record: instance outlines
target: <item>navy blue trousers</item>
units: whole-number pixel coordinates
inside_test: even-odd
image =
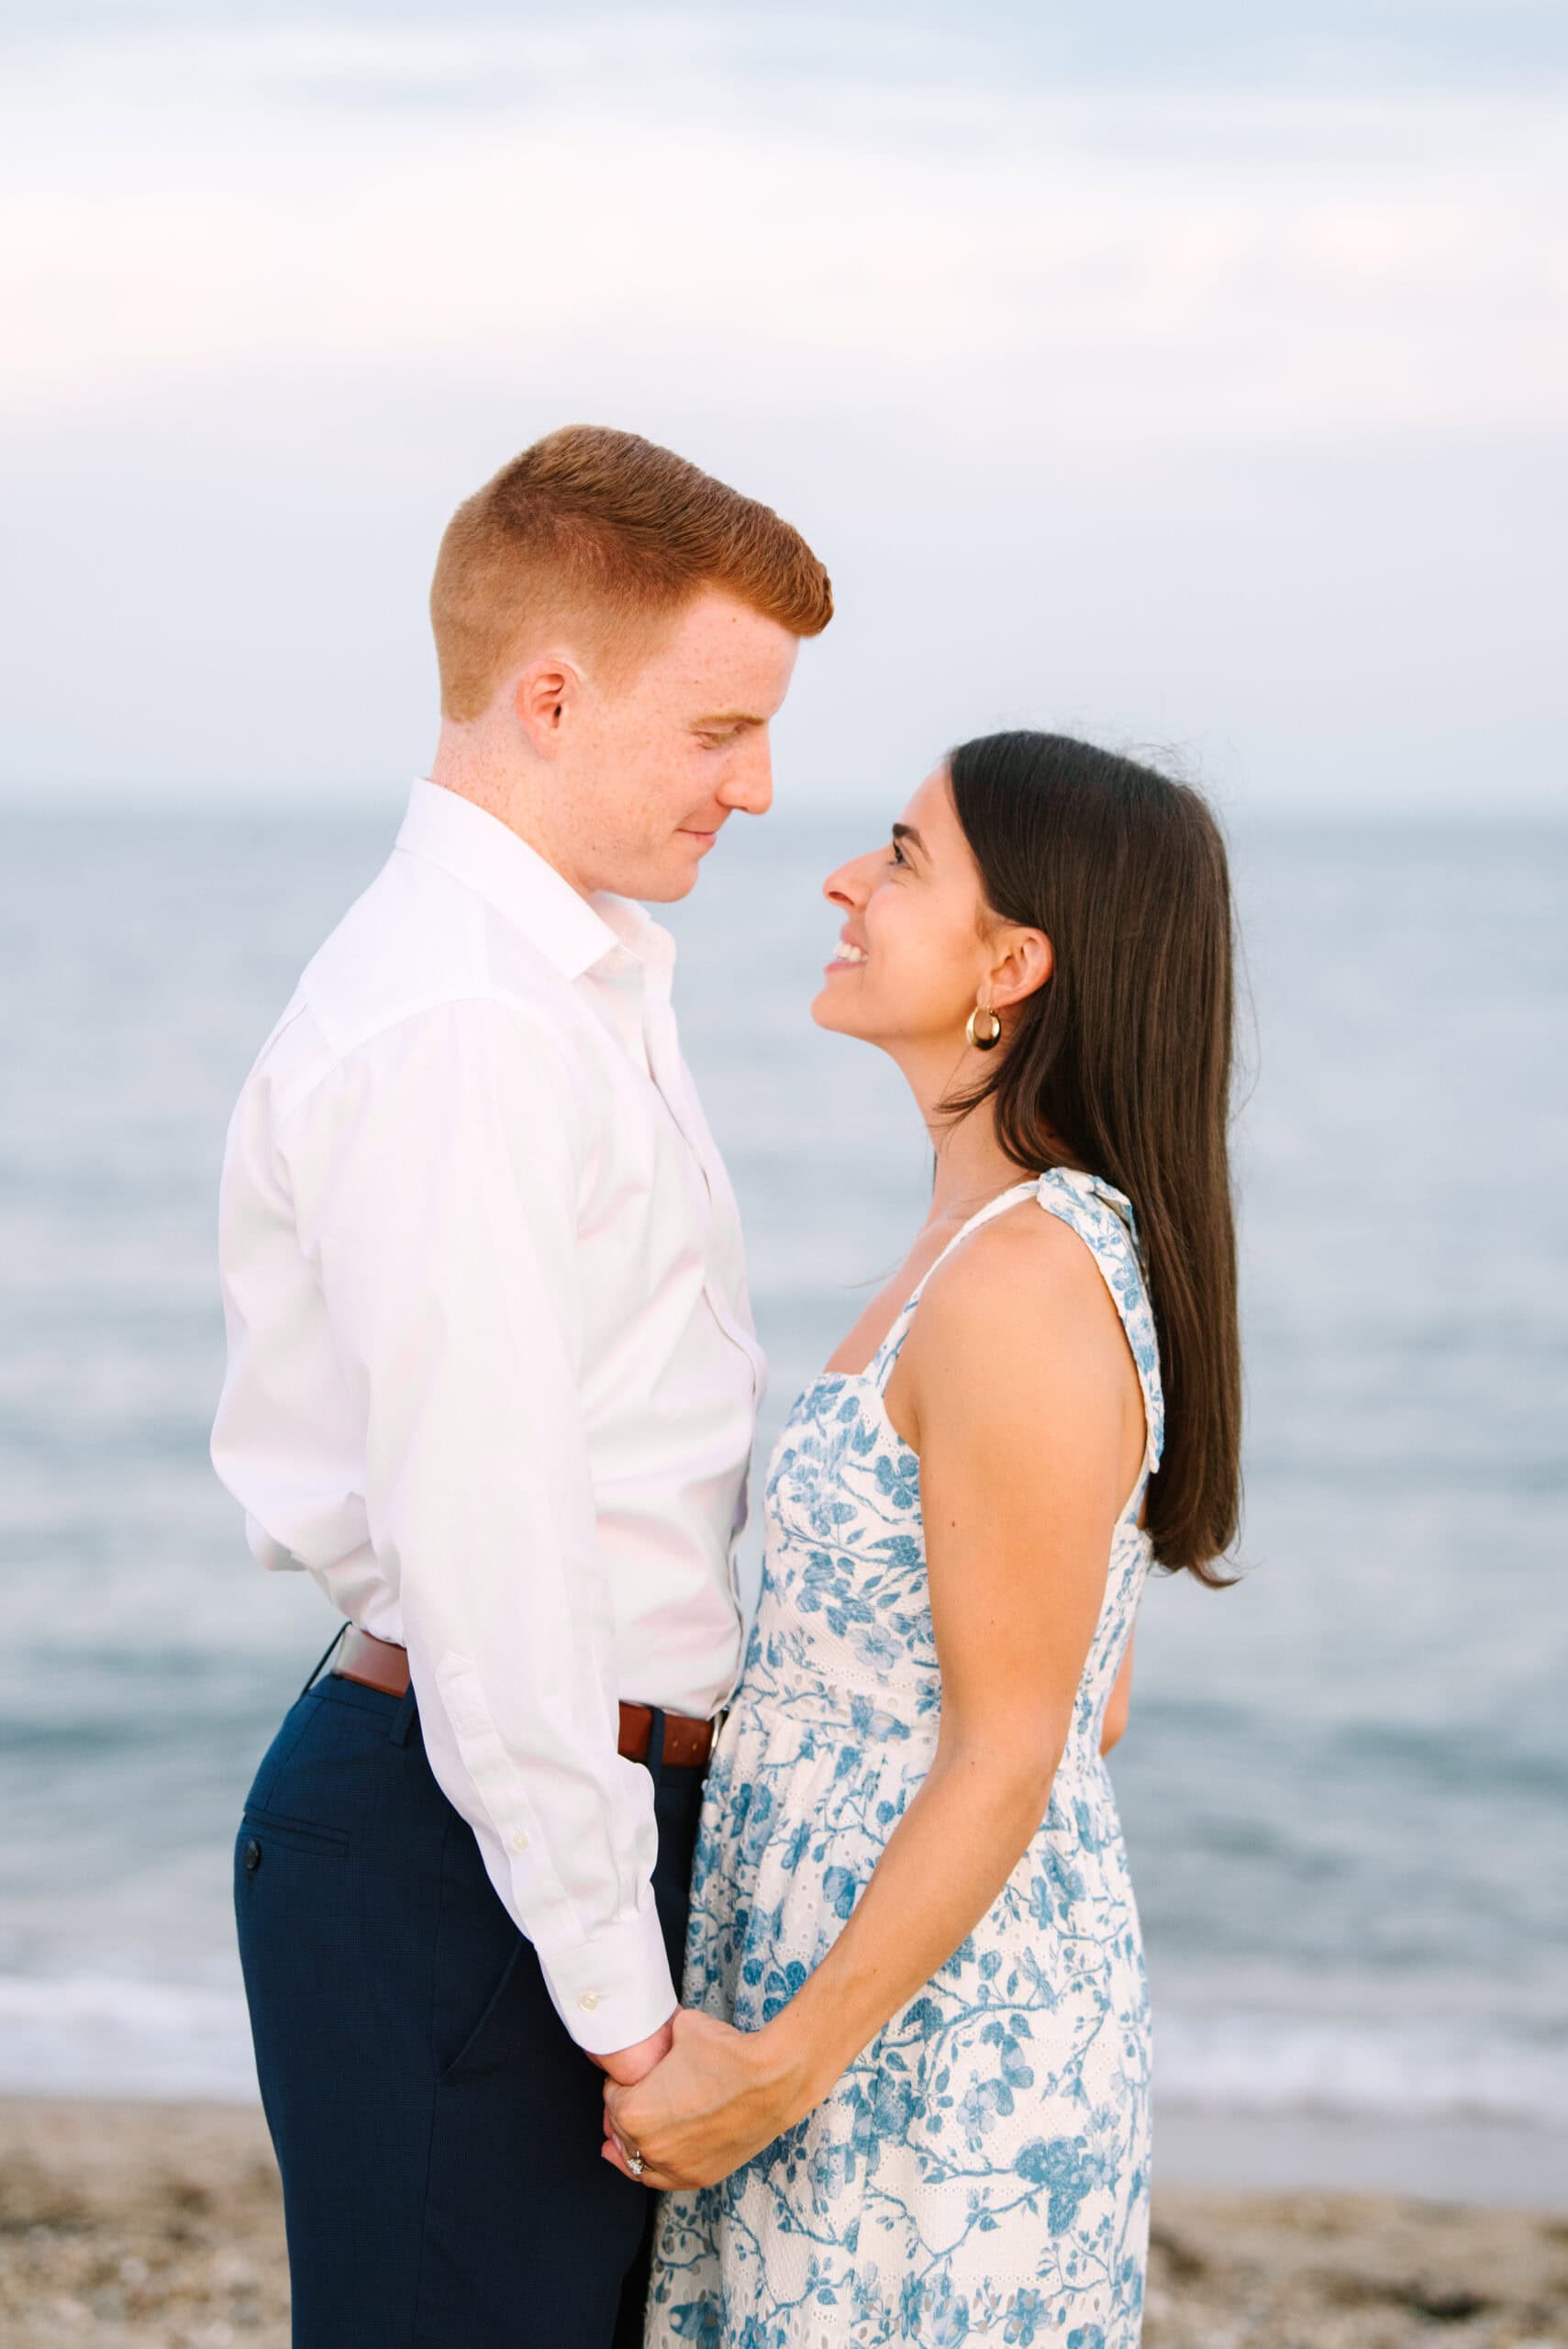
[[[330,1675],[311,1685],[287,1714],[252,1783],[235,1847],[235,1895],[239,1944],[263,2103],[283,2178],[296,2349],[639,2349],[654,2197],[601,2160],[603,2075],[573,2043],[552,2008],[532,1945],[516,1929],[485,1875],[473,1833],[438,1787],[424,1750],[412,1691],[401,1700]],[[675,1978],[679,1982],[703,1773],[662,1767],[651,1755],[660,1838],[654,1891]]]

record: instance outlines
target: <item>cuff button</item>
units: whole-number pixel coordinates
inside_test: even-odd
[[[247,1872],[253,1872],[261,1865],[262,1855],[261,1845],[253,1836],[246,1839],[242,1848],[242,1860]]]

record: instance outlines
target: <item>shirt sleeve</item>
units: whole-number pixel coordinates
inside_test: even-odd
[[[619,1679],[611,1594],[598,1549],[593,1482],[580,1401],[582,1319],[574,1126],[584,1114],[559,1044],[521,1009],[481,997],[427,1010],[356,1049],[281,1125],[280,1147],[301,1241],[316,1270],[340,1364],[367,1431],[365,1509],[376,1561],[398,1599],[426,1748],[439,1785],[473,1828],[494,1887],[536,1950],[562,2023],[584,2050],[602,2054],[639,2042],[668,2020],[677,2002],[651,1886],[658,1837],[649,1774],[617,1755]]]

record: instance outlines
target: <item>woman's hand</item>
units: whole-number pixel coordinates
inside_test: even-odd
[[[645,2078],[630,2087],[606,2081],[605,2158],[631,2176],[625,2152],[631,2148],[642,2154],[641,2184],[660,2189],[713,2185],[760,2152],[815,2100],[791,2076],[767,2031],[745,2033],[700,2011],[682,2009],[674,2016],[672,2051]]]

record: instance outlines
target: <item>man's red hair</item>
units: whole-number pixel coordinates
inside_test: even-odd
[[[630,433],[575,425],[552,433],[526,450],[456,510],[441,541],[430,596],[444,716],[464,722],[483,715],[506,675],[554,636],[622,669],[636,666],[686,605],[706,588],[726,592],[801,638],[817,635],[832,617],[831,589],[825,569],[797,532],[768,507],[728,487],[667,450]]]

